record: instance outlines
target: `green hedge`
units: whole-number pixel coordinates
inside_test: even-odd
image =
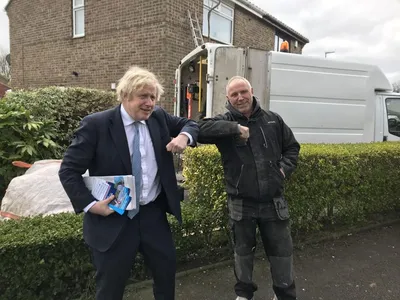
[[[93,276],[89,253],[84,247],[82,239],[82,217],[70,214],[61,214],[54,217],[43,218],[37,217],[20,221],[7,221],[0,224],[0,299],[69,299],[79,291],[84,291]]]
[[[400,186],[397,181],[400,176],[400,143],[382,143],[359,145],[303,145],[297,170],[287,182],[286,194],[290,205],[294,232],[316,233],[327,224],[343,225],[347,226],[361,224],[372,214],[390,212],[400,208]],[[38,217],[16,221],[8,221],[0,224],[0,299],[71,299],[85,293],[93,294],[93,271],[88,250],[82,241],[82,216],[62,214],[44,218]],[[214,261],[220,257],[231,256],[231,252],[227,228],[226,196],[224,191],[222,170],[219,154],[215,146],[203,146],[185,151],[184,166],[185,184],[189,190],[190,200],[182,203],[184,223],[181,227],[171,217],[171,223],[177,247],[178,263],[181,268],[188,264],[192,266],[197,261]],[[147,273],[139,259],[133,270],[134,280],[142,280]]]
[[[94,294],[94,277],[95,273],[92,264],[90,253],[82,238],[82,215],[64,213],[52,216],[27,218],[19,220],[11,220],[0,222],[0,299],[39,299],[43,300],[52,299],[92,299]],[[198,217],[189,218],[194,215],[189,208],[184,208],[185,222],[181,227],[171,217],[171,225],[175,238],[178,258],[181,265],[204,259],[208,260],[208,256],[213,254],[226,257],[226,236],[215,234],[210,242],[202,235],[197,226]],[[133,268],[131,282],[149,279],[149,273],[144,265],[142,256],[138,256]]]
[[[397,181],[400,176],[400,142],[386,142],[384,143],[330,145],[326,144],[312,145],[302,145],[297,169],[286,183],[285,195],[289,203],[293,230],[302,232],[316,230],[327,224],[339,223],[343,225],[350,225],[365,220],[371,213],[379,213],[400,208],[400,186]],[[220,161],[220,154],[215,146],[208,145],[186,151],[184,175],[186,179],[186,186],[190,190],[191,200],[203,204],[205,209],[218,217],[227,210],[221,209],[225,204],[226,196],[224,192],[223,171]],[[213,219],[214,224],[220,220]]]
[[[11,161],[16,160],[21,160],[31,163],[40,159],[61,159],[64,151],[69,144],[73,133],[77,128],[81,119],[86,115],[113,107],[117,104],[115,93],[92,89],[80,88],[69,88],[49,87],[37,89],[13,91],[0,100],[0,201],[10,180],[24,171],[12,166]]]
[[[29,111],[36,120],[41,121],[53,121],[58,135],[54,141],[65,148],[69,145],[71,136],[78,126],[81,119],[86,115],[111,108],[117,104],[116,96],[114,92],[109,92],[101,90],[93,89],[70,87],[48,87],[31,90],[19,90],[7,94],[4,99],[7,103],[15,103],[19,104]]]

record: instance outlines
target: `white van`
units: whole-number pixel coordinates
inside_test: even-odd
[[[225,89],[228,79],[235,75],[245,76],[252,84],[255,96],[259,97],[262,108],[278,112],[291,128],[300,143],[349,143],[400,140],[400,94],[392,92],[392,86],[386,76],[377,66],[301,55],[211,43],[207,43],[198,47],[182,59],[175,75],[175,114],[197,120],[204,117],[211,117],[224,112],[226,102]]]

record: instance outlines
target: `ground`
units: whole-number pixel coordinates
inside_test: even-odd
[[[299,300],[400,300],[400,237],[400,222],[390,226],[381,227],[373,230],[349,235],[340,239],[308,245],[300,249],[295,249],[295,276]],[[177,276],[176,300],[235,300],[233,289],[234,279],[231,262],[213,267]],[[272,300],[271,281],[267,261],[261,256],[256,260],[254,278],[259,287],[255,300]],[[151,286],[140,287],[136,285],[128,287],[125,300],[149,300],[153,299]]]

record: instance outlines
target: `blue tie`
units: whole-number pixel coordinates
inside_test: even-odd
[[[132,162],[132,174],[135,178],[136,202],[136,209],[128,211],[128,217],[132,219],[139,211],[139,201],[141,193],[141,187],[142,175],[141,162],[140,145],[139,122],[133,122],[135,133],[133,141]],[[134,202],[134,199],[130,200]]]

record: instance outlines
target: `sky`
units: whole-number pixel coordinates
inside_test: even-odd
[[[4,8],[8,2],[8,0],[0,0],[0,50],[6,51],[8,54],[9,50],[9,28],[8,17],[4,10]]]
[[[335,54],[327,54],[329,58],[346,60],[377,65],[382,69],[391,82],[400,81],[400,0],[364,0],[360,1],[338,0],[251,0],[251,2],[308,38],[311,42],[303,48],[303,55],[324,56],[326,51],[335,51]]]
[[[291,27],[309,39],[310,43],[303,48],[303,55],[324,56],[326,51],[333,51],[336,53],[328,54],[328,58],[347,60],[378,65],[388,77],[391,82],[400,81],[400,0],[364,0],[360,1],[338,0],[249,0],[287,25]],[[9,0],[0,0],[0,47],[9,52],[9,39],[8,18],[3,9]]]

